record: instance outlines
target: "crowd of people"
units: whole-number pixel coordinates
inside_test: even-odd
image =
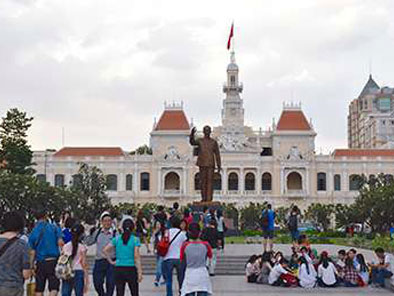
[[[391,254],[387,254],[382,248],[376,248],[375,253],[376,259],[371,262],[366,262],[363,254],[359,253],[353,248],[349,250],[339,250],[337,254],[329,254],[326,250],[318,254],[316,250],[311,248],[308,238],[305,234],[300,234],[298,230],[298,225],[300,217],[299,210],[296,206],[292,208],[287,219],[287,224],[293,241],[293,245],[291,251],[291,256],[285,257],[282,252],[274,252],[272,242],[274,235],[274,224],[275,214],[270,205],[269,204],[261,213],[261,222],[263,233],[263,254],[259,255],[252,255],[246,264],[245,270],[247,282],[277,286],[288,287],[300,286],[304,288],[323,287],[335,287],[339,286],[352,287],[363,287],[371,285],[378,287],[384,287],[385,279],[393,277],[394,267],[394,261]]]
[[[131,211],[124,213],[120,219],[113,218],[109,212],[102,213],[98,220],[98,226],[87,230],[87,226],[73,218],[69,213],[65,213],[59,223],[49,218],[45,210],[37,211],[35,227],[26,234],[24,216],[17,212],[6,213],[1,219],[0,250],[0,295],[20,296],[24,295],[24,282],[35,278],[35,296],[42,296],[47,288],[50,296],[55,296],[61,291],[61,296],[70,296],[73,292],[77,296],[81,296],[89,290],[89,269],[87,257],[88,248],[95,245],[95,256],[93,270],[93,286],[97,294],[101,296],[124,295],[127,286],[133,296],[139,295],[139,284],[142,280],[142,268],[140,251],[141,243],[145,245],[148,254],[154,252],[156,257],[156,272],[154,284],[157,287],[165,284],[167,296],[173,295],[173,270],[176,270],[180,295],[208,295],[212,293],[210,277],[215,275],[216,258],[219,250],[224,250],[224,233],[226,229],[222,211],[204,207],[203,212],[191,212],[188,208],[181,212],[178,203],[174,203],[173,207],[167,211],[161,205],[149,220],[141,210],[136,215]]]

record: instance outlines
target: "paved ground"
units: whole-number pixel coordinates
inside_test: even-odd
[[[244,277],[234,276],[217,276],[212,279],[214,290],[214,295],[235,295],[240,296],[244,295],[251,296],[265,295],[274,296],[288,295],[290,296],[301,295],[319,296],[338,295],[345,296],[368,295],[391,296],[394,294],[388,290],[366,287],[368,288],[342,288],[324,289],[320,288],[310,289],[309,290],[300,288],[280,288],[264,285],[250,284],[246,283]],[[165,286],[157,288],[153,286],[153,276],[145,276],[140,287],[140,296],[161,296],[165,295]],[[88,295],[90,296],[95,296],[96,295],[92,289]],[[178,295],[175,292],[174,295]]]

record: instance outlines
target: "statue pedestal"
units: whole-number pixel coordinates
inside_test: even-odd
[[[204,207],[208,207],[208,209],[212,209],[216,210],[220,208],[221,208],[221,203],[216,201],[195,201],[191,206],[192,211],[196,211],[201,212],[203,211]]]

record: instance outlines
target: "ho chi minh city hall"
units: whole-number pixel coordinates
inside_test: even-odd
[[[230,63],[227,68],[227,81],[223,87],[224,95],[221,125],[213,128],[213,137],[218,141],[222,158],[222,173],[215,173],[214,184],[214,201],[238,203],[239,207],[250,202],[271,202],[275,207],[295,203],[304,208],[312,203],[351,203],[357,194],[360,175],[394,174],[394,151],[391,146],[393,142],[391,137],[379,147],[355,145],[355,138],[362,138],[353,130],[368,119],[382,128],[383,120],[376,121],[376,116],[363,116],[368,99],[371,107],[378,106],[381,98],[388,110],[385,114],[386,138],[394,134],[394,90],[390,88],[379,88],[371,78],[365,86],[359,98],[353,101],[349,109],[349,133],[350,149],[338,149],[328,155],[319,155],[315,153],[315,142],[316,132],[311,123],[306,118],[299,104],[285,103],[279,120],[266,131],[256,130],[244,124],[244,110],[241,95],[244,86],[239,82],[239,69],[232,51]],[[138,203],[153,202],[164,204],[170,204],[176,201],[184,205],[200,198],[198,169],[193,148],[189,143],[191,124],[183,109],[183,104],[167,104],[159,120],[155,122],[150,135],[150,144],[153,154],[132,155],[118,147],[65,147],[57,151],[34,151],[34,160],[38,178],[44,179],[54,185],[63,186],[78,182],[78,163],[83,162],[99,167],[107,177],[107,191],[113,202],[134,202]]]

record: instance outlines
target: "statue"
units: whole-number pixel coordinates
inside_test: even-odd
[[[199,166],[202,202],[211,202],[213,197],[213,185],[215,165],[216,164],[219,174],[221,170],[221,161],[219,147],[217,141],[210,137],[211,129],[208,125],[203,128],[204,137],[202,138],[195,139],[196,128],[195,127],[191,130],[190,137],[190,144],[198,147],[198,153],[197,166]]]

